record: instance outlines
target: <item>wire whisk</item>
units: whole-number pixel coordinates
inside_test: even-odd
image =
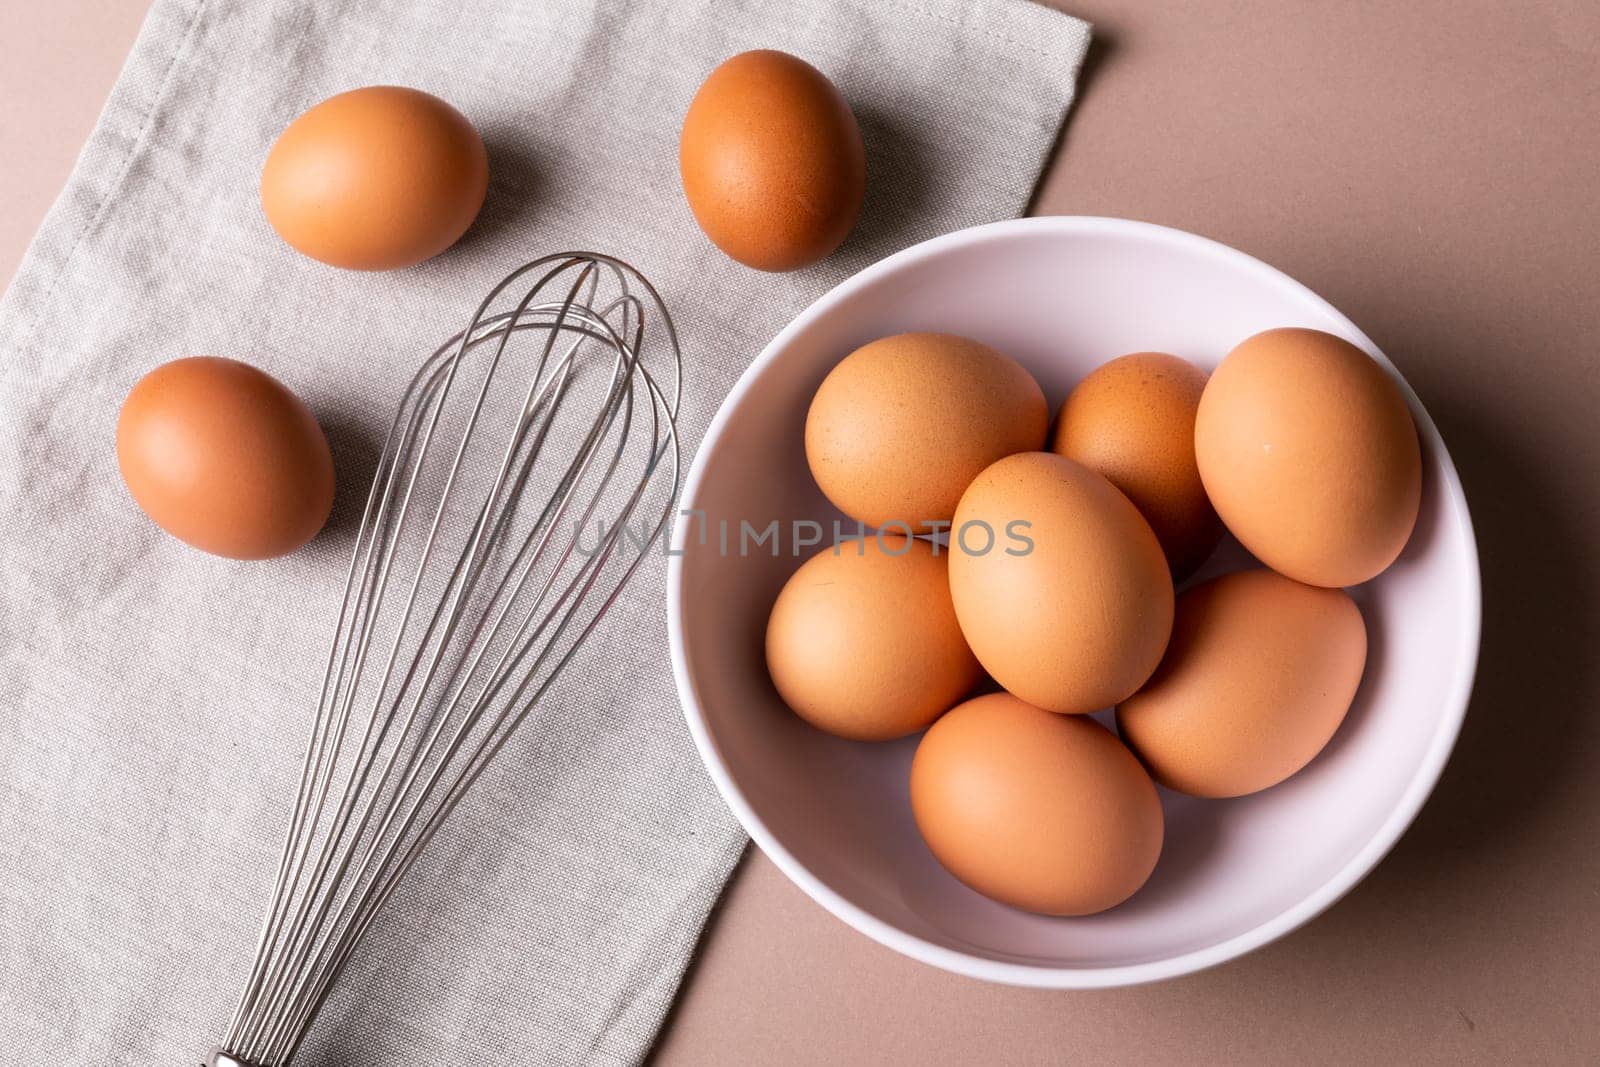
[[[291,1062],[346,964],[396,885],[618,597],[663,532],[679,489],[679,446],[675,424],[681,393],[682,361],[677,336],[660,296],[643,276],[621,260],[594,253],[563,253],[527,263],[495,286],[463,329],[430,355],[406,389],[378,462],[355,546],[285,842],[249,977],[213,1063],[219,1067],[280,1067]]]

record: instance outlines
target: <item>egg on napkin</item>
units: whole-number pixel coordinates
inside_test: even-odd
[[[465,233],[479,212],[488,188],[488,159],[483,141],[466,117],[443,100],[418,90],[395,86],[375,86],[345,92],[314,106],[289,125],[269,151],[260,179],[261,203],[270,224],[287,243],[311,258],[337,267],[371,271],[410,267],[447,249]]]
[[[701,229],[725,254],[748,266],[772,272],[793,270],[817,262],[835,250],[853,227],[864,197],[866,176],[865,152],[858,124],[843,96],[821,72],[796,56],[773,50],[755,50],[733,56],[714,70],[697,91],[685,116],[680,137],[680,171],[685,197]]]
[[[283,555],[301,546],[321,529],[332,508],[335,480],[331,454],[323,432],[307,406],[277,379],[248,364],[211,355],[175,360],[154,369],[136,384],[121,408],[116,431],[116,453],[123,478],[139,507],[162,529],[193,546],[216,555],[239,559],[261,559]]]

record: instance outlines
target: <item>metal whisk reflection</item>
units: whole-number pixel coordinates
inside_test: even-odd
[[[490,291],[467,327],[434,352],[409,384],[393,421],[367,500],[273,892],[247,983],[213,1064],[276,1067],[291,1061],[335,981],[400,879],[616,599],[665,527],[678,491],[679,457],[675,425],[683,372],[676,332],[658,294],[635,269],[609,255],[565,252],[523,265]]]

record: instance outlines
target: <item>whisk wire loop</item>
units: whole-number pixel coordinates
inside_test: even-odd
[[[390,428],[365,504],[268,906],[244,988],[214,1063],[277,1067],[290,1063],[375,917],[442,825],[532,711],[659,543],[677,496],[680,474],[676,420],[683,384],[679,341],[658,292],[626,262],[595,253],[565,253],[524,264],[489,292],[465,328],[436,349],[408,384]],[[583,543],[588,530],[598,531],[592,550]]]

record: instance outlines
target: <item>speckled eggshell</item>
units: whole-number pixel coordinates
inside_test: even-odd
[[[797,714],[821,730],[853,740],[886,740],[918,731],[964,696],[976,683],[981,673],[956,621],[947,578],[947,554],[927,541],[888,534],[828,547],[802,565],[781,590],[770,615],[765,644],[768,669],[780,696]]]
[[[1359,609],[1344,590],[1308,586],[1261,568],[1223,576],[1190,589],[1178,600],[1171,642],[1159,669],[1146,686],[1117,708],[1118,729],[1160,784],[1201,797],[1221,798],[1245,795],[1276,785],[1302,769],[1324,748],[1343,720],[1360,684],[1367,653],[1367,632]]]
[[[837,249],[854,225],[864,196],[866,176],[865,153],[858,125],[845,99],[821,72],[797,57],[779,51],[759,50],[734,55],[709,74],[690,104],[680,133],[680,172],[686,199],[702,231],[726,254],[745,265],[766,271],[789,271],[815,263]]]
[[[1174,592],[1166,560],[1151,528],[1130,501],[1103,476],[1074,461],[1052,453],[1033,452],[1006,457],[983,471],[963,495],[954,519],[950,557],[950,582],[957,618],[981,665],[1008,691],[1031,704],[1059,713],[1086,713],[1107,708],[1135,692],[1155,669],[1166,646],[1173,618]],[[988,539],[986,529],[994,532],[991,550],[979,552]]]
[[[1199,368],[1173,355],[1154,351],[1119,356],[1093,371],[1074,388],[1062,406],[1052,437],[1051,450],[1100,472],[1128,496],[1150,524],[1162,546],[1175,579],[1181,580],[1198,568],[1215,549],[1223,528],[1206,494],[1195,460],[1194,431],[1196,411],[1208,377]]]
[[[1003,693],[977,697],[952,709],[929,728],[914,756],[910,785],[913,814],[920,833],[938,861],[964,883],[987,896],[1022,909],[1057,916],[1088,915],[1111,908],[1134,894],[1147,881],[1160,855],[1165,829],[1158,795],[1147,773],[1114,735],[1091,718],[1054,715]]]
[[[1353,586],[1377,576],[1399,556],[1412,532],[1420,504],[1421,460],[1417,431],[1400,389],[1388,373],[1363,351],[1341,338],[1313,329],[1285,328],[1258,333],[1233,349],[1212,375],[1201,398],[1195,425],[1195,451],[1200,476],[1211,500],[1226,526],[1259,561],[1297,581],[1328,587]]]
[[[260,197],[268,221],[286,242],[308,257],[342,268],[371,271],[408,267],[438,254],[456,242],[472,224],[484,201],[489,183],[486,147],[469,121],[448,103],[423,91],[397,86],[374,86],[341,93],[311,108],[288,126],[270,150],[261,174]]]
[[[926,523],[950,521],[967,485],[992,462],[1013,453],[1042,449],[1048,428],[1048,408],[1039,384],[1018,362],[977,341],[943,333],[906,333],[876,340],[852,352],[827,375],[811,402],[805,426],[805,450],[813,477],[831,501],[846,514],[874,528],[893,522],[907,523],[913,533],[932,533]]]
[[[215,555],[240,559],[261,559],[283,555],[301,546],[320,530],[332,508],[335,483],[334,467],[326,438],[310,410],[285,386],[262,370],[234,360],[204,356],[175,360],[154,369],[136,384],[121,408],[116,430],[116,452],[122,476],[137,504],[159,527],[189,544]]]

